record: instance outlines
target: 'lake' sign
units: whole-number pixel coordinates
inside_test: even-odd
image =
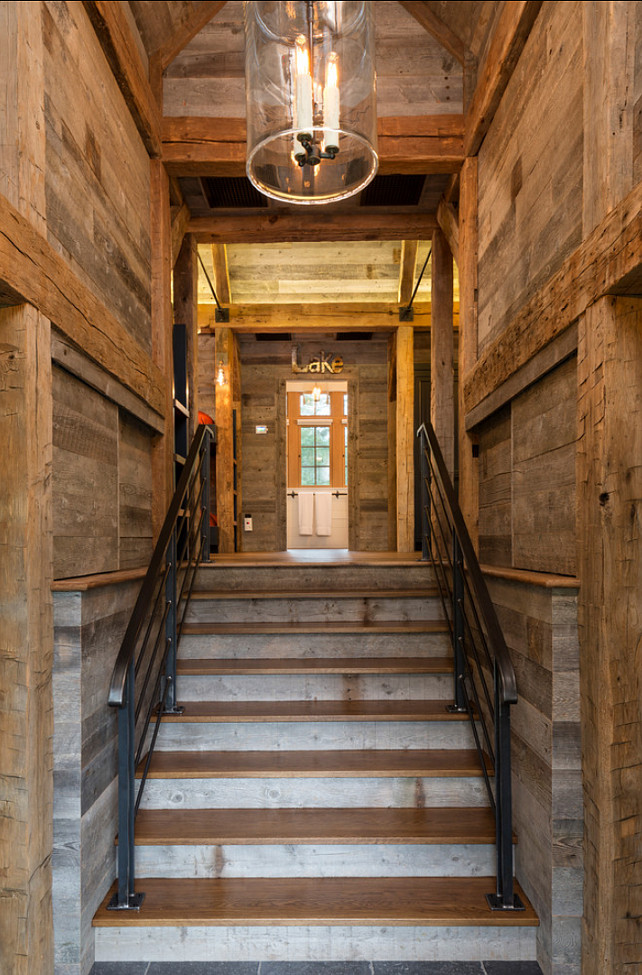
[[[292,348],[292,369],[293,373],[310,373],[321,374],[325,373],[338,374],[342,372],[344,365],[343,360],[341,356],[328,353],[322,350],[317,358],[312,358],[307,365],[301,365],[299,361],[300,353],[300,349],[297,345]]]

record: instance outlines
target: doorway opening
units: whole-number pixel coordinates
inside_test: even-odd
[[[348,385],[346,381],[316,381],[312,375],[308,381],[291,381],[286,383],[286,415],[287,419],[286,456],[286,478],[287,549],[347,549],[349,536],[348,497],[349,470],[348,427]]]

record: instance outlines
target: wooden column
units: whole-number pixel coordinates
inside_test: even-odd
[[[198,258],[196,241],[191,233],[184,236],[173,273],[174,322],[185,324],[187,337],[187,358],[188,400],[190,412],[190,441],[195,432],[197,424],[197,387],[198,365]]]
[[[477,304],[478,238],[477,196],[478,188],[478,157],[466,158],[461,172],[459,212],[459,248],[460,308],[458,410],[458,444],[459,500],[473,543],[477,549],[478,537],[479,504],[478,463],[473,454],[475,439],[465,431],[465,412],[463,394],[467,373],[472,369],[477,359]]]
[[[215,339],[215,401],[216,445],[216,484],[217,516],[219,528],[219,553],[229,553],[234,551],[234,466],[233,419],[234,346],[232,329],[226,327],[216,328]],[[217,378],[219,367],[222,366],[225,382],[220,386]]]
[[[642,549],[642,300],[606,297],[588,309],[580,324],[578,356],[579,403],[578,482],[579,604],[581,705],[585,802],[585,892],[582,972],[586,975],[617,975],[642,968],[642,944],[639,927],[642,910],[641,857],[642,819],[640,809],[642,790],[642,652],[641,625]]]
[[[50,322],[32,306],[25,304],[0,309],[0,452],[4,463],[0,483],[0,561],[3,583],[0,595],[0,797],[0,969],[14,975],[49,975],[55,966],[51,892],[51,869],[53,806],[52,742],[53,732],[52,671],[53,666],[51,476],[52,454],[52,390]],[[1,115],[0,193],[39,234],[46,234],[44,80],[42,23],[40,4],[0,4],[0,67]]]
[[[165,378],[165,434],[155,441],[152,458],[154,494],[152,501],[152,518],[154,537],[158,537],[173,491],[173,466],[174,444],[172,392],[173,380],[171,278],[172,270],[172,246],[169,180],[162,162],[153,158],[150,162],[151,170],[151,244],[152,266],[152,356]]]
[[[453,328],[453,257],[443,232],[437,229],[432,237],[432,305],[431,330],[431,421],[440,444],[449,473],[453,478],[455,437],[454,424],[454,379],[453,356],[454,345]]]
[[[396,547],[399,552],[414,552],[414,349],[414,328],[408,325],[400,325],[397,329],[396,355]]]
[[[52,813],[53,805],[52,753],[53,725],[51,675],[53,663],[51,477],[52,447],[51,347],[50,322],[29,304],[0,310],[0,447],[4,468],[0,481],[0,559],[3,579],[0,606],[0,739],[3,743],[0,783],[2,802],[1,852],[3,867],[0,889],[0,958],[2,969],[17,975],[48,975],[53,969],[53,934],[51,892]]]

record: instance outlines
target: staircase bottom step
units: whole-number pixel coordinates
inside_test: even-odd
[[[477,927],[538,926],[537,916],[520,889],[519,894],[527,908],[518,912],[493,912],[488,906],[485,895],[494,891],[494,878],[484,877],[444,878],[386,878],[190,879],[145,878],[138,881],[137,888],[146,894],[140,911],[123,912],[106,909],[114,888],[96,913],[93,924],[98,927],[123,927],[262,925],[278,926],[311,925],[473,926]]]

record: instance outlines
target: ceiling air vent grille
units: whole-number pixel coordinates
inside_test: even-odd
[[[392,174],[390,175],[377,175],[361,194],[361,206],[370,207],[399,206],[418,206],[426,177],[422,174],[412,174],[408,175]]]
[[[259,193],[246,177],[206,177],[201,180],[202,190],[208,205],[212,209],[259,208],[268,207],[268,200],[263,194]]]

